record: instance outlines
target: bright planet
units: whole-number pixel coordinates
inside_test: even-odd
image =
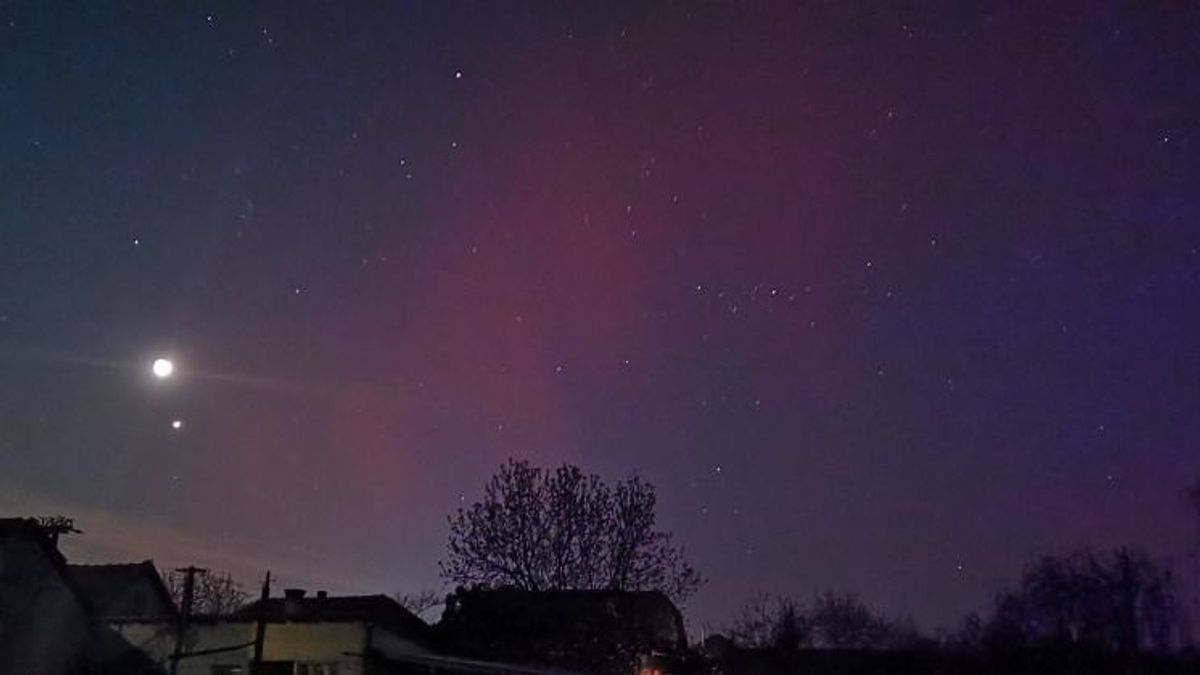
[[[174,364],[170,359],[164,358],[156,358],[152,364],[152,371],[156,378],[164,379],[171,376],[174,371]]]

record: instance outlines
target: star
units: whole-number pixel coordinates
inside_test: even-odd
[[[910,567],[930,573],[928,593],[892,585],[888,557],[858,545],[908,504],[898,485],[918,485],[928,513],[958,513],[978,500],[960,486],[987,482],[998,462],[1015,467],[989,495],[1015,551],[1063,545],[1038,539],[1040,519],[1066,520],[1080,479],[1096,501],[1138,497],[1130,448],[1178,493],[1188,465],[1171,451],[1200,441],[1183,405],[1200,358],[1186,339],[1199,330],[1200,238],[1189,230],[1200,169],[1185,152],[1199,138],[1183,112],[1200,104],[1200,91],[1140,83],[1139,73],[1187,73],[1188,38],[1171,12],[1139,8],[1138,34],[1118,40],[1103,13],[1076,22],[1033,11],[1002,16],[891,7],[832,16],[816,7],[737,16],[696,2],[665,11],[629,3],[616,20],[574,7],[487,12],[486,25],[463,40],[463,22],[485,19],[452,3],[432,3],[416,17],[401,3],[336,3],[317,12],[195,6],[177,21],[140,9],[135,20],[158,28],[131,32],[120,9],[0,16],[13,66],[0,65],[14,118],[1,126],[18,202],[0,208],[7,287],[0,295],[0,373],[15,394],[3,406],[5,471],[52,495],[137,488],[128,480],[183,476],[189,457],[161,456],[158,471],[130,471],[148,453],[207,447],[205,473],[218,486],[279,464],[288,478],[267,495],[192,486],[186,505],[144,490],[148,507],[181,527],[207,512],[234,530],[227,553],[261,530],[263,555],[286,555],[288,523],[302,518],[316,536],[333,535],[331,570],[385,567],[396,548],[346,546],[391,522],[376,505],[400,495],[414,504],[473,501],[504,456],[658,480],[661,522],[690,525],[674,533],[718,591],[701,595],[688,622],[729,620],[752,591],[795,592],[789,561],[805,557],[803,594],[840,584],[931,626],[956,624],[960,607],[989,611],[987,580],[1017,580],[1026,561],[994,552],[964,518],[912,519]],[[1028,37],[1052,29],[1064,44],[1085,44],[1087,57],[1001,91],[970,86],[1040,55]],[[444,512],[406,508],[401,529],[421,547],[400,553],[415,585],[437,578]],[[913,66],[961,50],[963,39],[984,39],[997,59],[962,58],[951,78]],[[1166,499],[1143,500],[1147,518],[1185,529],[1194,517]],[[851,58],[825,58],[811,47],[835,40],[846,19],[859,28]],[[1074,519],[1071,537],[1108,542],[1102,519]],[[298,488],[314,475],[323,495],[339,487],[339,509],[329,510]],[[43,96],[55,59],[105,66],[63,73]],[[171,114],[137,125],[148,109],[223,122],[197,128]],[[737,574],[753,541],[764,541],[761,568]],[[133,446],[121,453],[86,454],[88,438],[100,447]],[[354,588],[370,581],[336,576],[330,583]],[[356,64],[353,77],[334,76],[344,61]],[[855,558],[854,580],[837,566]],[[1009,94],[1030,105],[996,105]]]

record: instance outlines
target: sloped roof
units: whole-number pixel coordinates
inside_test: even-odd
[[[0,518],[0,538],[9,539],[24,539],[37,542],[39,546],[50,560],[57,566],[65,565],[65,559],[59,551],[52,538],[36,519],[30,518]]]
[[[176,610],[168,592],[153,562],[144,561],[139,563],[92,565],[69,564],[66,568],[67,575],[86,599],[97,617],[110,621],[153,621],[172,620],[176,615]]]
[[[68,574],[64,559],[54,544],[53,537],[35,519],[0,519],[0,567],[6,582],[0,585],[0,624],[5,630],[0,643],[0,672],[24,672],[53,673],[77,672],[71,664],[84,663],[88,673],[140,673],[163,672],[148,657],[107,626],[94,612],[83,591]]]
[[[410,637],[422,639],[427,635],[428,625],[385,594],[357,596],[337,596],[293,598],[270,598],[265,601],[256,601],[233,613],[229,619],[253,621],[262,618],[272,623],[293,622],[367,622],[387,627]]]

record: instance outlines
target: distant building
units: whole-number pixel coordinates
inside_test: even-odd
[[[427,653],[428,625],[385,595],[335,597],[319,592],[313,597],[298,589],[290,589],[281,597],[255,602],[226,617],[200,617],[190,622],[185,633],[178,675],[249,675],[259,619],[264,622],[263,663],[255,675],[370,675],[406,671],[403,657]],[[168,668],[174,647],[174,625],[130,622],[124,625],[126,637],[142,647],[156,661]]]
[[[131,675],[162,672],[140,651],[124,640],[97,615],[86,594],[72,579],[62,554],[57,550],[55,535],[33,519],[0,519],[0,673],[7,675]]]
[[[466,657],[512,663],[536,664],[595,672],[630,673],[642,657],[652,654],[677,654],[686,651],[687,640],[681,613],[664,594],[656,592],[590,591],[525,591],[512,589],[460,590],[449,596],[442,621],[437,625],[438,644],[443,651]]]

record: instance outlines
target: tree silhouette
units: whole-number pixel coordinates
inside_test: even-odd
[[[192,614],[197,615],[218,617],[227,615],[242,607],[250,597],[241,584],[228,573],[209,571],[203,571],[196,574],[193,593]],[[160,574],[176,607],[182,607],[184,584],[184,573],[177,570],[162,570]]]
[[[826,592],[817,598],[808,616],[815,642],[819,647],[842,649],[875,649],[889,646],[892,635],[892,622],[874,613],[854,594]]]
[[[826,592],[816,597],[810,608],[791,598],[760,595],[747,604],[729,627],[730,638],[741,648],[768,650],[784,654],[805,648],[834,649],[906,649],[926,646],[926,640],[910,620],[892,620],[875,613],[853,594]]]
[[[1017,589],[1004,591],[997,596],[994,614],[985,629],[984,641],[994,648],[1011,649],[1030,646],[1081,647],[1121,653],[1168,650],[1179,625],[1180,616],[1175,596],[1175,581],[1169,569],[1152,561],[1142,553],[1119,547],[1106,554],[1084,552],[1062,557],[1046,556],[1026,570]]]
[[[984,620],[978,612],[972,611],[963,617],[956,629],[945,637],[944,644],[949,650],[957,652],[972,652],[979,651],[984,646]]]
[[[443,595],[436,590],[432,589],[424,589],[417,592],[403,593],[399,593],[393,596],[398,603],[413,614],[420,617],[426,612],[446,602]]]
[[[704,581],[684,559],[681,550],[671,542],[671,535],[656,529],[656,494],[654,486],[634,476],[610,487],[596,475],[585,474],[578,466],[566,465],[550,471],[525,462],[510,460],[489,480],[482,500],[451,515],[447,558],[440,563],[443,578],[465,586],[512,587],[527,590],[600,589],[617,590],[661,590],[678,602],[690,596]]]
[[[752,649],[767,649],[783,652],[795,651],[810,644],[811,626],[802,606],[795,600],[785,597],[774,598],[764,594],[755,597],[743,607],[728,629],[731,640],[740,647]]]
[[[1197,532],[1198,541],[1200,541],[1200,479],[1199,479],[1186,490],[1188,500],[1196,516]]]

